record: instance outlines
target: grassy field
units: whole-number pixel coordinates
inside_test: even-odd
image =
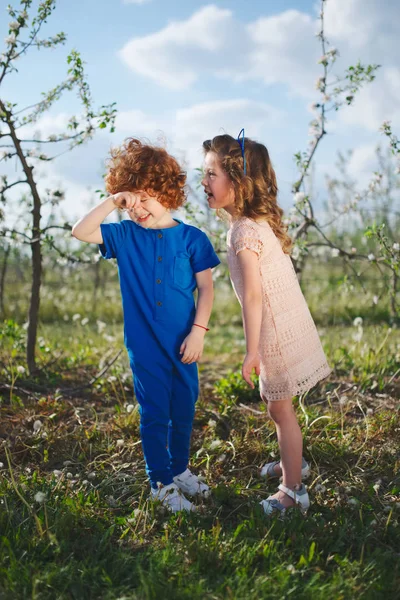
[[[338,291],[329,281],[313,287],[308,295],[333,372],[330,378],[295,403],[304,434],[304,454],[312,466],[312,476],[308,483],[312,504],[306,519],[293,510],[285,521],[265,518],[258,503],[276,488],[258,478],[261,464],[277,456],[276,435],[257,393],[244,386],[238,371],[244,349],[239,311],[230,294],[221,285],[200,371],[201,387],[193,433],[192,467],[214,487],[211,500],[199,505],[197,514],[171,516],[150,502],[138,432],[138,412],[133,396],[131,376],[122,344],[119,297],[113,274],[110,285],[94,306],[92,290],[74,290],[74,284],[45,288],[38,354],[40,371],[33,381],[23,372],[25,335],[23,319],[5,321],[1,329],[1,351],[0,462],[0,599],[7,599],[237,599],[354,599],[398,598],[400,586],[400,544],[399,405],[400,334],[395,325],[390,329],[384,301],[377,304],[358,296],[357,290]],[[14,300],[23,314],[23,295],[15,293]],[[358,315],[365,321],[352,324]]]

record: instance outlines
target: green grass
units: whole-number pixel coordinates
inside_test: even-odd
[[[200,370],[201,390],[194,426],[191,463],[195,471],[205,476],[213,488],[212,498],[193,515],[168,515],[147,500],[148,490],[138,432],[139,415],[133,399],[131,375],[125,352],[107,369],[122,345],[122,329],[118,317],[104,328],[93,319],[82,326],[82,318],[54,323],[44,320],[40,327],[39,374],[32,380],[17,367],[24,366],[25,329],[18,323],[8,320],[0,331],[2,350],[2,399],[0,409],[0,437],[5,441],[0,451],[0,597],[4,599],[205,599],[277,599],[294,597],[304,599],[397,598],[400,581],[399,544],[400,488],[398,442],[400,423],[398,406],[400,337],[398,329],[364,322],[363,326],[319,326],[323,343],[334,370],[331,377],[295,404],[304,435],[304,454],[313,467],[309,488],[312,506],[306,519],[295,511],[284,521],[264,518],[258,503],[276,488],[259,479],[259,466],[278,455],[275,431],[258,396],[243,383],[238,371],[244,348],[238,307],[227,296],[217,306]],[[102,301],[98,312],[106,314],[107,301]],[[44,494],[44,503],[34,500],[38,492]]]
[[[7,284],[6,320],[0,328],[1,351],[0,460],[0,599],[20,599],[231,599],[369,599],[397,597],[400,583],[399,562],[399,406],[400,332],[390,320],[384,281],[367,280],[367,294],[345,282],[338,286],[342,270],[309,264],[304,275],[304,288],[333,372],[330,377],[295,404],[304,435],[304,454],[313,467],[309,487],[312,504],[307,519],[294,512],[284,521],[264,518],[258,503],[276,488],[259,479],[259,466],[279,455],[275,432],[256,390],[250,390],[239,375],[244,346],[240,310],[226,284],[218,282],[215,307],[200,370],[201,389],[194,426],[191,464],[213,486],[213,497],[193,515],[169,515],[147,501],[148,489],[138,432],[139,416],[133,396],[132,379],[123,344],[120,300],[115,268],[102,262],[101,271],[104,293],[94,292],[92,266],[66,272],[61,286],[58,272],[47,271],[43,291],[37,356],[39,371],[33,379],[25,373],[25,320],[29,283]],[[38,492],[45,495],[42,504],[34,499]],[[354,317],[362,317],[362,324],[353,325]]]

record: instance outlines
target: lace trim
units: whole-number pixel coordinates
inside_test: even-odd
[[[278,401],[283,400],[304,394],[311,389],[320,381],[326,378],[332,371],[325,361],[309,376],[297,381],[292,386],[286,385],[282,382],[274,384],[269,381],[266,381],[260,376],[260,392],[265,401]]]

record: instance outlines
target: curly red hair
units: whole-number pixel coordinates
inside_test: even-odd
[[[110,158],[108,162],[108,173],[106,177],[106,188],[109,193],[113,194],[123,191],[144,191],[153,196],[164,206],[171,209],[177,209],[186,201],[186,174],[181,168],[176,159],[170,155],[164,148],[148,145],[135,138],[128,138],[121,147],[112,149]]]

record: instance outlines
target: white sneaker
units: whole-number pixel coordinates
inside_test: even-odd
[[[203,482],[194,474],[187,468],[183,473],[174,477],[173,479],[176,485],[185,493],[192,496],[198,495],[204,498],[208,498],[211,493],[209,486]]]
[[[175,513],[181,511],[195,511],[195,506],[185,498],[181,491],[175,483],[164,486],[161,486],[157,489],[151,489],[151,496],[152,500],[157,500],[161,502],[165,508],[167,508],[170,512]]]

